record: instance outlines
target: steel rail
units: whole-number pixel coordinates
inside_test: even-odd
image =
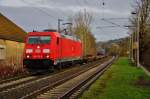
[[[110,64],[113,60],[115,58],[112,58],[112,59],[108,61],[101,65],[100,64],[96,64],[96,66],[92,67],[84,72],[80,73],[68,80],[64,82],[59,83],[59,84],[51,89],[47,90],[47,92],[38,96],[37,98],[43,99],[48,98],[52,99],[55,98],[62,99],[62,98],[66,99],[66,98],[68,99],[68,95],[70,96],[71,93],[72,95],[73,90],[77,89],[75,88],[79,88],[81,87],[80,85],[84,83],[86,83],[84,82],[92,78],[98,73],[107,67],[109,63]]]

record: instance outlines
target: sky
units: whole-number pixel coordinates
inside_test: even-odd
[[[57,28],[57,22],[58,18],[65,20],[62,22],[66,23],[69,17],[74,17],[76,13],[80,11],[84,11],[85,8],[87,12],[88,12],[92,14],[93,18],[91,25],[92,34],[94,35],[97,41],[105,41],[114,39],[121,38],[128,36],[128,28],[122,26],[127,25],[129,25],[129,19],[127,19],[131,16],[131,12],[134,10],[133,8],[135,1],[136,0],[0,0],[0,12],[22,28],[26,31],[29,32],[33,30],[42,30],[48,28]],[[103,2],[105,3],[103,6]]]

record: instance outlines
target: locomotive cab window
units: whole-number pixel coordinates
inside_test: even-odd
[[[28,39],[28,43],[31,44],[49,44],[51,40],[51,37],[49,36],[29,36]]]

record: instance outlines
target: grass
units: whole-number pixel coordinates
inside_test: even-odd
[[[150,77],[147,76],[142,69],[138,68],[135,66],[130,65],[127,58],[119,58],[119,60],[118,60],[113,64],[109,70],[105,72],[103,76],[101,77],[85,92],[84,93],[80,98],[81,99],[150,99],[150,86],[146,86],[140,85],[136,83],[141,77],[145,80],[150,80]]]

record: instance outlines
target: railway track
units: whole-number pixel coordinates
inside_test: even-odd
[[[46,91],[48,89],[56,86],[59,85],[59,84],[71,79],[77,75],[74,74],[80,74],[94,67],[93,65],[96,64],[100,64],[98,60],[97,62],[92,63],[81,66],[76,67],[65,70],[60,71],[56,73],[50,74],[52,75],[40,76],[42,77],[32,76],[23,78],[11,81],[4,84],[1,84],[0,91],[0,99],[12,99],[25,98],[29,99],[29,97],[31,97],[38,93],[40,93],[42,91]],[[69,75],[71,76],[68,76]]]
[[[30,76],[26,73],[25,74],[21,74],[16,76],[4,78],[2,79],[0,79],[0,85],[6,83],[17,80],[23,78],[28,77],[26,76]]]
[[[56,78],[52,76],[54,76],[58,77],[58,74],[60,74],[60,75],[69,71],[70,71],[70,69],[68,70],[62,70],[58,72],[53,73],[49,75],[35,76],[31,76],[23,78],[16,80],[11,81],[7,83],[5,83],[1,85],[0,86],[0,99],[13,99],[20,98],[25,95],[28,94],[33,91],[38,90],[38,88],[44,87],[44,86],[49,83],[47,82],[51,80],[48,80],[54,78],[52,79]],[[73,70],[75,70],[78,68],[73,68]]]
[[[44,93],[43,93],[42,89],[41,92],[42,93],[44,94],[37,93],[33,93],[36,95],[37,94],[39,94],[39,95],[35,97],[35,95],[34,98],[40,99],[70,99],[68,98],[74,99],[78,97],[81,93],[82,92],[95,81],[98,77],[104,73],[113,61],[116,58],[113,58],[108,61],[100,65],[99,64],[95,64],[100,66],[96,66],[89,69],[81,73],[81,72],[75,74],[75,76],[68,80],[63,82],[59,82],[59,81],[56,83],[60,83],[56,86],[51,88],[47,91]],[[25,97],[28,98],[33,98],[33,97],[29,96],[31,97]]]
[[[27,77],[26,77],[15,80],[13,80],[9,82],[7,82],[0,84],[0,91],[5,91],[3,90],[11,89],[11,87],[14,87],[20,84],[26,83],[27,82],[31,80],[33,80],[37,77],[31,76]]]
[[[38,75],[34,76],[33,74],[28,75],[30,74],[22,76],[18,77],[20,78],[16,77],[18,78],[13,78],[7,79],[1,82],[0,85],[0,93],[5,91],[13,89],[18,86],[21,86],[23,84],[27,84],[25,83],[31,82],[35,80],[37,80],[48,76],[49,75],[51,74],[49,73],[48,73],[44,75]],[[52,74],[58,73],[56,72]]]

